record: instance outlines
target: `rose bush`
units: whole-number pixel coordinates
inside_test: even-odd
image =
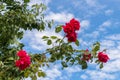
[[[23,50],[25,45],[20,41],[23,38],[25,31],[37,30],[41,32],[47,30],[44,28],[50,29],[53,25],[53,21],[48,21],[44,20],[44,11],[47,7],[43,4],[35,4],[31,6],[28,5],[28,4],[30,0],[23,0],[22,4],[19,0],[3,0],[1,1],[0,2],[0,80],[21,80],[29,77],[33,79],[31,80],[37,80],[37,77],[45,77],[46,75],[42,70],[41,68],[45,67],[45,66],[49,68],[50,64],[48,63],[53,63],[57,61],[61,63],[62,68],[71,67],[69,66],[75,65],[80,66],[81,69],[86,69],[88,66],[87,62],[93,62],[97,63],[100,67],[101,68],[103,67],[103,63],[105,63],[108,61],[109,57],[101,51],[100,50],[100,44],[99,42],[95,42],[90,49],[91,50],[84,50],[79,48],[77,49],[74,48],[72,44],[76,44],[79,47],[80,44],[78,39],[77,38],[78,36],[77,31],[80,30],[80,22],[74,18],[72,19],[64,25],[55,26],[55,32],[59,34],[63,29],[65,36],[62,37],[64,38],[60,38],[56,36],[49,36],[45,35],[42,37],[43,41],[46,41],[47,45],[51,45],[52,46],[44,51],[41,51],[37,53],[31,52],[33,53],[28,52],[28,53],[24,50]],[[67,37],[68,41],[65,41],[64,37]],[[75,42],[73,43],[71,44],[71,42]]]

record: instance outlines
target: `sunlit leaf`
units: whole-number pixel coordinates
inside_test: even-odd
[[[78,47],[79,45],[79,41],[77,39],[75,43]]]
[[[55,32],[58,33],[62,30],[62,26],[58,26],[57,28],[56,26]]]
[[[51,39],[56,39],[58,37],[56,36],[51,36]]]
[[[51,39],[50,41],[49,39],[47,42],[48,45],[51,45],[52,43]]]

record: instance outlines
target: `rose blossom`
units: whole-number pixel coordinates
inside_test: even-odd
[[[67,33],[67,34],[75,32],[74,28],[70,23],[66,23],[66,25],[64,26],[62,26],[65,33]]]
[[[19,52],[18,50],[17,56],[19,56],[20,58],[24,57],[29,55],[25,52],[27,51],[21,50]]]
[[[30,58],[28,57],[23,57],[25,58],[21,58],[15,62],[15,64],[18,68],[19,67],[20,70],[23,70],[30,66],[31,62],[30,63]]]
[[[70,20],[70,24],[73,26],[74,26],[75,31],[76,30],[79,30],[80,29],[80,25],[79,21],[78,21],[73,18],[73,19]]]
[[[77,38],[77,33],[75,31],[80,29],[80,23],[76,20],[74,18],[69,21],[71,22],[65,23],[67,24],[62,26],[63,30],[66,34],[66,38],[67,37],[69,42],[76,42]]]
[[[74,32],[75,33],[67,34],[66,37],[67,37],[69,42],[76,42],[77,38],[77,34]]]
[[[19,68],[21,70],[23,70],[30,66],[31,62],[30,57],[26,52],[27,51],[21,50],[19,52],[18,50],[17,56],[19,56],[19,61],[18,59],[15,63],[15,66]]]
[[[91,57],[91,54],[90,54],[88,49],[86,49],[85,54],[84,52],[82,60],[86,60],[89,61]]]
[[[98,55],[98,60],[105,63],[107,62],[109,58],[108,55],[102,52],[99,52]]]

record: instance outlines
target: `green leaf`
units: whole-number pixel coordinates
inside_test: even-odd
[[[63,67],[68,67],[67,63],[63,61],[61,63]]]
[[[38,75],[38,77],[41,77],[41,72],[39,70]]]
[[[51,62],[55,62],[56,59],[52,57],[51,57],[49,61]]]
[[[54,36],[51,36],[51,39],[56,39],[58,37]]]
[[[67,63],[71,58],[72,57],[67,57],[66,60]]]
[[[79,41],[77,39],[75,43],[77,47],[78,45],[79,47]]]
[[[41,72],[41,76],[44,77],[47,75],[43,72]]]
[[[73,51],[73,49],[72,45],[69,45],[68,48],[70,51]]]
[[[57,39],[55,42],[57,43],[61,42],[61,39]]]
[[[27,78],[29,75],[29,71],[27,71],[24,73],[24,77]]]
[[[62,30],[62,26],[58,26],[57,28],[56,26],[55,32],[58,33]]]
[[[49,21],[48,26],[50,29],[51,27],[51,23]]]
[[[46,36],[43,36],[42,39],[48,39],[50,37]]]
[[[71,65],[73,65],[75,61],[73,57],[70,61]]]
[[[103,63],[101,63],[99,67],[101,70],[103,67]]]
[[[97,43],[93,44],[93,51],[97,52],[100,48],[100,43],[99,42],[95,42]]]
[[[76,58],[75,56],[75,60],[79,61],[80,59],[81,58],[77,56]]]
[[[82,61],[82,65],[81,63],[82,67],[82,69],[86,69],[88,67],[86,61]]]
[[[50,41],[49,39],[47,42],[47,45],[51,45],[52,43],[51,39]]]
[[[32,79],[33,80],[37,80],[37,76],[35,75],[31,77]]]
[[[46,75],[44,72],[40,71],[38,73],[38,77],[45,77]]]
[[[95,63],[100,64],[100,61],[98,60],[96,60]]]
[[[4,65],[3,64],[2,60],[1,62],[0,60],[0,66]]]
[[[8,60],[14,60],[14,58],[13,57],[9,57]]]
[[[30,2],[30,0],[24,0],[24,3],[26,3]]]
[[[51,28],[54,23],[53,19],[52,21],[48,22],[48,27]]]

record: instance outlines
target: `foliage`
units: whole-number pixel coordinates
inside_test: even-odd
[[[49,36],[51,37],[45,36],[44,35],[42,39],[47,42],[48,45],[53,45],[52,48],[46,49],[47,50],[43,53],[39,53],[29,54],[31,58],[31,63],[29,67],[24,70],[18,70],[20,69],[15,66],[16,59],[17,60],[20,58],[15,54],[19,51],[23,49],[24,45],[24,44],[19,41],[23,38],[23,36],[25,31],[27,30],[31,30],[35,29],[39,31],[41,31],[45,30],[45,27],[51,28],[53,23],[53,21],[51,21],[49,22],[44,20],[44,11],[46,8],[47,7],[43,4],[35,4],[31,6],[28,5],[28,4],[30,0],[23,0],[23,3],[20,2],[15,0],[0,0],[0,80],[20,80],[25,78],[30,77],[34,80],[36,80],[38,75],[38,77],[45,77],[46,75],[40,68],[45,66],[49,66],[49,63],[52,63],[59,60],[64,68],[74,65],[80,65],[81,67],[81,69],[86,69],[88,65],[87,66],[87,62],[90,60],[92,62],[94,58],[95,59],[97,64],[100,64],[100,68],[104,67],[103,66],[103,62],[100,62],[97,57],[97,54],[100,49],[100,43],[98,42],[94,43],[92,47],[92,50],[87,52],[92,55],[88,61],[84,60],[82,55],[86,53],[86,50],[78,50],[73,48],[71,44],[73,42],[66,42],[64,39],[65,37],[62,39],[57,37],[58,36]],[[61,25],[56,27],[55,32],[59,34],[62,30],[62,26]],[[80,44],[78,40],[75,41],[76,46],[80,46],[78,45]],[[46,56],[46,54],[48,55],[50,56]]]

